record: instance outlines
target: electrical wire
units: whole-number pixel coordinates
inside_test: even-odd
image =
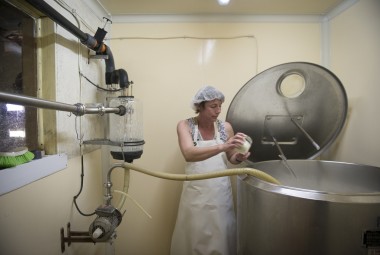
[[[256,68],[255,72],[258,73],[258,68],[259,52],[258,47],[259,49],[259,44],[257,38],[253,35],[249,35],[248,33],[248,35],[226,36],[205,37],[193,36],[176,36],[160,37],[134,36],[114,37],[106,38],[111,41],[112,40],[170,40],[183,39],[204,40],[228,40],[243,39],[245,38],[254,40],[254,49],[256,52],[256,57],[255,55],[256,63]]]
[[[73,198],[73,202],[75,206],[79,213],[83,216],[91,216],[95,214],[95,210],[93,213],[86,214],[88,213],[83,213],[80,209],[77,203],[77,199],[81,193],[83,189],[84,173],[84,166],[83,153],[81,156],[81,178],[80,189],[78,193]]]
[[[78,25],[78,28],[81,28],[81,24],[84,24],[88,30],[92,32],[93,33],[95,33],[95,31],[76,11],[76,9],[75,9],[70,6],[65,2],[60,0],[55,0],[55,2],[72,15],[75,19]],[[89,8],[87,4],[86,6],[87,10]],[[101,19],[97,17],[100,20],[98,21],[102,21]],[[83,2],[84,4],[86,3],[84,2]]]
[[[253,35],[238,35],[240,36],[221,37],[205,37],[187,36],[183,36],[163,37],[112,37],[108,39],[111,40],[119,40],[132,39],[137,40],[135,39],[152,40],[159,40],[178,39],[188,39],[207,40],[211,40],[224,39],[222,40],[228,39],[226,40],[231,39],[229,40],[245,38],[255,39],[257,38]]]

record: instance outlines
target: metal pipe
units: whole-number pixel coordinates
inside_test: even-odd
[[[320,150],[320,147],[314,140],[300,124],[293,118],[291,118],[291,120],[299,129],[307,138],[317,150]]]
[[[281,159],[286,160],[286,158],[278,142],[277,143],[277,139],[273,136],[272,137],[273,141],[275,144],[275,145],[277,148],[280,154],[280,158],[283,158]]]
[[[295,173],[288,163],[287,160],[287,159],[280,146],[277,141],[277,140],[273,135],[272,138],[280,154],[278,156],[281,158],[282,162],[288,170],[292,173],[294,177],[296,177]]]
[[[105,186],[106,192],[105,196],[106,204],[107,205],[111,205],[112,194],[111,191],[112,184],[111,179],[111,174],[114,169],[119,167],[123,168],[123,165],[121,164],[116,163],[109,169],[107,173]]]
[[[121,106],[113,108],[107,108],[102,106],[98,107],[87,107],[80,103],[73,105],[52,101],[40,99],[38,98],[21,95],[8,93],[0,92],[0,101],[10,103],[26,106],[63,111],[70,112],[78,116],[81,116],[85,114],[99,114],[103,115],[105,113],[113,113],[121,115],[125,115],[125,107]]]

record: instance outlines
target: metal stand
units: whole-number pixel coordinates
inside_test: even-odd
[[[71,222],[67,223],[67,237],[64,237],[64,228],[61,228],[60,232],[61,240],[61,252],[63,253],[65,250],[65,244],[67,241],[68,246],[70,246],[72,242],[91,242],[95,244],[95,243],[91,237],[89,236],[89,232],[87,231],[71,231],[70,226],[71,226],[70,223]]]

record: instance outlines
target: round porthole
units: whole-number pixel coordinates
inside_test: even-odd
[[[305,88],[305,80],[304,76],[299,73],[288,73],[290,74],[286,74],[283,78],[279,80],[278,89],[280,93],[284,96],[288,98],[295,98],[299,96],[304,92]]]

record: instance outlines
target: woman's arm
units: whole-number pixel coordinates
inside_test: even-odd
[[[196,147],[192,139],[191,132],[189,125],[187,120],[181,120],[177,126],[177,132],[179,145],[182,153],[184,157],[187,162],[193,162],[205,160],[222,152],[225,152],[232,149],[237,147],[238,145],[236,140],[231,139],[229,142],[208,147]]]
[[[189,125],[187,120],[181,120],[177,126],[177,132],[179,145],[182,153],[184,157],[187,162],[192,162],[201,161],[207,159],[224,151],[229,147],[225,144],[219,144],[214,146],[206,147],[196,147],[192,139],[191,132]]]
[[[222,152],[226,152],[229,161],[233,164],[237,164],[242,162],[238,162],[239,158],[241,161],[246,160],[250,153],[244,154],[238,153],[234,153],[234,149],[238,147],[244,143],[244,139],[245,135],[241,133],[237,133],[234,137],[232,128],[230,124],[228,123],[225,124],[226,131],[229,139],[226,143],[212,146],[208,147],[196,147],[192,139],[191,132],[189,125],[187,120],[181,120],[177,126],[177,132],[179,145],[182,153],[184,157],[187,162],[193,162],[205,160]]]

